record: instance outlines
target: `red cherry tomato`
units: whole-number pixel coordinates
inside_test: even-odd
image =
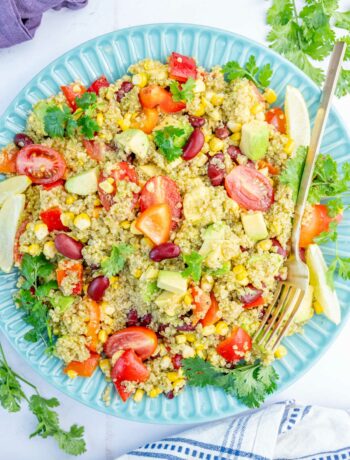
[[[117,163],[115,168],[109,176],[107,176],[101,173],[98,180],[99,184],[100,184],[110,177],[114,179],[113,185],[113,191],[110,193],[105,192],[99,185],[98,190],[99,197],[104,208],[108,211],[114,203],[114,197],[117,192],[117,185],[119,181],[125,181],[137,183],[138,179],[137,174],[133,166],[126,162]],[[134,195],[134,201],[136,202],[138,197],[137,195]]]
[[[171,93],[164,88],[157,85],[150,85],[141,89],[139,95],[140,102],[143,108],[152,109],[159,106],[162,111],[168,113],[172,113],[177,112],[183,110],[186,106],[186,104],[182,102],[175,102],[172,97]]]
[[[144,108],[141,113],[139,113],[137,117],[133,120],[131,124],[131,128],[136,128],[141,130],[147,134],[150,134],[158,123],[159,116],[158,109],[154,108],[155,109],[150,109]]]
[[[219,306],[217,301],[213,292],[212,291],[210,295],[211,303],[211,304],[205,316],[201,321],[203,327],[215,324],[221,318]]]
[[[248,210],[256,210],[265,211],[269,209],[273,202],[274,198],[273,188],[269,180],[262,174],[255,169],[247,166],[240,165],[232,169],[232,171],[225,177],[225,187],[228,195],[238,203],[242,207]]]
[[[90,158],[99,162],[103,160],[104,158],[104,150],[100,142],[83,139],[83,144]]]
[[[20,238],[26,229],[27,224],[29,223],[29,219],[27,219],[22,222],[21,223],[18,228],[15,236],[14,247],[14,259],[15,263],[19,265],[21,263],[23,256],[24,255],[19,252],[20,242]]]
[[[263,305],[265,303],[265,299],[261,296],[256,299],[250,302],[244,304],[243,307],[245,309],[249,309],[257,307]]]
[[[246,352],[252,348],[252,342],[251,338],[247,332],[243,329],[239,327],[235,327],[232,331],[231,335],[226,339],[219,344],[216,349],[219,354],[229,362],[235,362],[239,361],[244,358]]]
[[[103,75],[93,82],[87,90],[89,92],[93,92],[97,94],[98,95],[101,88],[108,87],[110,84],[107,79],[106,76]]]
[[[273,175],[277,175],[280,173],[280,169],[276,166],[264,160],[260,160],[259,162],[258,160],[258,168],[260,169],[267,168],[270,174]]]
[[[138,382],[143,382],[147,380],[150,373],[146,366],[143,363],[140,357],[138,357],[134,350],[128,349],[122,354],[116,362],[111,372],[111,377],[114,383],[115,382],[131,381]]]
[[[76,100],[77,97],[81,97],[86,91],[86,88],[82,85],[78,83],[72,83],[71,85],[63,86],[61,86],[61,89],[66,99],[68,104],[74,112],[77,109]]]
[[[61,260],[58,265],[58,267],[56,270],[56,277],[58,286],[61,286],[63,282],[67,277],[69,278],[73,276],[76,282],[71,292],[76,295],[80,295],[82,291],[83,285],[83,267],[82,263],[78,262],[73,262],[66,260]]]
[[[286,120],[285,115],[282,109],[278,107],[274,107],[276,108],[272,108],[266,112],[265,117],[266,121],[270,124],[274,126],[280,133],[285,134],[286,132]]]
[[[126,402],[129,397],[130,397],[131,393],[132,392],[127,392],[123,383],[121,382],[116,381],[114,382],[113,382],[116,389],[119,395],[123,402]]]
[[[211,305],[211,300],[210,295],[197,286],[192,286],[191,291],[194,303],[193,316],[192,324],[195,325],[206,316]]]
[[[117,332],[110,336],[105,344],[104,349],[105,352],[108,357],[112,357],[116,351],[130,349],[134,350],[141,359],[146,359],[153,354],[157,346],[158,341],[156,333],[149,328],[138,326],[131,326]]]
[[[342,214],[339,214],[333,218],[328,215],[327,206],[322,204],[317,204],[312,206],[311,211],[311,216],[307,220],[301,227],[300,240],[300,247],[305,248],[309,245],[313,243],[315,237],[321,234],[320,233],[329,231],[329,226],[331,222],[340,222],[342,218]]]
[[[151,206],[145,211],[138,216],[135,223],[135,227],[152,241],[155,245],[159,245],[168,241],[170,236],[170,233],[172,222],[171,210],[168,204],[163,203]]]
[[[197,70],[196,63],[194,59],[180,54],[175,52],[173,52],[170,57],[169,62],[169,76],[174,79],[180,82],[186,82],[190,77],[196,80],[197,74]]]
[[[172,228],[175,228],[181,217],[182,211],[182,199],[177,184],[173,180],[166,176],[154,176],[146,182],[141,191],[140,202],[140,207],[141,211],[145,211],[149,207],[156,204],[166,203],[170,206],[172,217]]]
[[[67,231],[70,229],[69,228],[63,225],[60,218],[62,213],[60,209],[58,207],[54,207],[47,210],[41,212],[40,215],[41,220],[47,225],[49,233],[56,230],[59,231]]]
[[[38,144],[32,144],[27,146],[26,146],[19,151],[16,160],[16,169],[18,174],[27,175],[34,184],[51,184],[62,178],[64,176],[66,169],[66,164],[64,158],[54,149]]]
[[[171,94],[172,93],[166,92],[167,94],[163,101],[159,104],[160,109],[164,112],[167,113],[175,113],[185,109],[186,108],[186,104],[184,102],[180,101],[174,101]]]
[[[16,173],[16,159],[18,152],[19,151],[15,148],[8,150],[5,148],[1,151],[0,158],[0,173],[10,174],[11,173]]]
[[[64,373],[68,374],[68,371],[72,371],[76,372],[79,376],[84,377],[91,377],[93,374],[98,365],[99,359],[100,359],[100,355],[96,353],[92,352],[91,352],[89,358],[82,362],[77,361],[73,361],[68,364],[64,369]]]
[[[42,186],[44,190],[50,190],[54,188],[59,186],[63,186],[65,182],[63,179],[60,179],[55,182],[51,184],[43,184]]]

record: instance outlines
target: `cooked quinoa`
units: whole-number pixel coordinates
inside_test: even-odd
[[[33,184],[25,191],[26,205],[21,218],[23,230],[18,237],[18,265],[23,254],[43,255],[57,266],[58,291],[65,297],[74,297],[68,308],[51,307],[50,316],[56,340],[54,354],[68,364],[82,362],[97,354],[101,369],[109,381],[124,351],[120,346],[110,357],[105,348],[120,330],[130,327],[144,327],[156,333],[156,349],[140,364],[148,370],[144,381],[122,381],[122,391],[133,394],[135,401],[141,400],[144,393],[152,397],[163,393],[171,397],[183,389],[186,383],[180,359],[199,356],[220,367],[233,366],[217,350],[217,346],[240,327],[251,337],[257,329],[264,311],[272,298],[279,280],[287,278],[286,264],[294,207],[291,190],[279,182],[279,175],[290,155],[289,138],[264,120],[270,104],[251,82],[244,78],[227,83],[219,66],[209,71],[197,65],[191,96],[182,109],[171,112],[162,108],[162,101],[148,109],[142,101],[142,95],[152,84],[170,96],[169,87],[175,81],[167,63],[146,59],[131,66],[127,75],[99,89],[88,116],[99,126],[88,141],[78,129],[72,137],[50,137],[46,131],[43,113],[49,107],[68,107],[63,92],[35,105],[28,119],[26,134],[34,143],[54,149],[65,162],[64,180],[51,187]],[[271,188],[270,202],[261,209],[245,207],[230,191],[229,177],[236,169],[253,171],[263,196]],[[195,131],[200,130],[204,139],[198,153],[187,161],[180,155],[171,162],[156,142],[157,133],[169,127],[187,135],[182,147],[184,151]],[[243,130],[253,122],[267,130],[267,145],[262,160],[249,159],[242,146]],[[150,208],[163,204],[165,211],[158,216],[164,227],[171,226],[166,239],[157,244],[159,235],[152,236],[142,220]],[[57,234],[64,234],[81,243],[81,256],[72,260],[62,253],[57,242]],[[84,192],[85,183],[71,191],[67,184],[70,178],[94,170],[99,184],[88,193]],[[123,266],[115,273],[106,275],[105,267],[115,247],[127,248]],[[156,261],[150,257],[151,249],[170,242],[181,251],[177,257]],[[261,358],[266,363],[274,359],[270,352],[249,345],[239,355],[249,363]],[[202,272],[199,280],[181,274],[187,268],[186,257],[200,254]],[[91,281],[100,276],[108,278],[108,286],[96,302],[88,292]],[[185,284],[185,289],[159,282],[160,274],[167,271],[180,274]],[[263,235],[254,236],[242,220],[257,213],[262,221]],[[54,209],[58,212],[61,228],[51,230],[42,213]],[[148,110],[158,119],[151,129],[145,128]],[[215,318],[211,320],[206,317],[215,300],[217,304]],[[223,177],[221,182],[213,184],[210,168]],[[144,148],[134,144],[141,132]],[[134,139],[132,143],[120,137],[122,133]],[[17,146],[9,144],[5,151],[13,151]],[[80,81],[69,86],[79,89]],[[70,371],[68,375],[75,377],[79,372]],[[104,398],[109,403],[109,389]],[[171,212],[169,224],[167,210]]]

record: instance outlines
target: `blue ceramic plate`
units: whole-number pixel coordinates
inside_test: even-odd
[[[271,85],[279,96],[277,104],[283,104],[286,85],[290,84],[299,88],[305,97],[311,118],[315,118],[320,92],[313,82],[294,66],[272,51],[248,39],[229,32],[200,26],[177,24],[158,24],[125,29],[96,38],[83,44],[56,60],[38,74],[18,95],[0,119],[0,146],[4,146],[13,139],[14,134],[24,129],[27,116],[33,104],[40,100],[58,92],[61,86],[79,78],[87,85],[103,73],[111,82],[126,73],[130,64],[147,57],[163,60],[173,51],[194,56],[200,64],[208,68],[216,64],[223,64],[232,59],[244,63],[250,54],[256,55],[258,66],[270,62],[274,72]],[[219,389],[212,388],[198,389],[188,388],[177,399],[169,400],[162,396],[156,399],[144,398],[140,404],[130,401],[123,405],[118,397],[113,397],[111,405],[107,408],[101,398],[106,385],[102,373],[96,372],[92,378],[71,380],[62,373],[62,365],[59,360],[46,354],[42,343],[30,344],[22,338],[29,328],[23,320],[21,311],[17,310],[12,301],[17,275],[14,271],[9,275],[0,274],[0,327],[19,354],[47,381],[68,395],[93,408],[115,416],[145,422],[172,423],[190,423],[218,419],[242,411],[246,408]],[[286,358],[274,364],[280,377],[279,390],[283,389],[304,374],[328,348],[345,322],[350,310],[344,307],[350,302],[350,285],[337,279],[336,286],[342,309],[342,325],[337,327],[322,316],[315,316],[306,326],[304,335],[295,335],[284,341],[289,351]],[[350,160],[350,139],[337,111],[331,110],[322,148],[323,152],[332,154],[339,163]],[[350,217],[348,212],[344,217],[339,236],[339,248],[342,255],[346,254],[346,239],[349,244]],[[334,247],[326,246],[323,251],[328,259],[334,254]]]

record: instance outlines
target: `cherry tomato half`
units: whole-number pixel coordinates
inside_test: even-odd
[[[211,303],[210,307],[207,312],[207,313],[203,319],[201,321],[203,327],[215,324],[215,323],[221,319],[220,311],[218,303],[213,292],[212,291],[210,295]]]
[[[158,109],[154,108],[155,109],[150,109],[144,108],[131,123],[131,128],[135,128],[141,130],[147,134],[150,134],[158,123],[159,116]]]
[[[269,209],[274,200],[274,195],[273,188],[268,178],[267,178],[255,169],[247,166],[240,165],[232,169],[232,171],[225,177],[225,187],[228,195],[238,203],[242,207],[248,210],[256,210],[265,211]]]
[[[84,377],[91,377],[98,365],[99,359],[100,359],[100,355],[96,353],[92,352],[91,351],[90,357],[84,361],[83,362],[75,361],[70,362],[64,369],[64,373],[68,374],[68,371],[72,371],[76,372],[79,376]]]
[[[0,173],[10,174],[11,173],[16,173],[16,159],[18,152],[19,151],[15,148],[9,149],[4,148],[1,153],[0,156]]]
[[[262,305],[266,303],[265,299],[261,296],[256,299],[250,302],[244,304],[243,307],[245,309],[249,309],[257,307]]]
[[[191,291],[194,303],[193,316],[192,324],[195,325],[201,320],[203,320],[206,316],[210,308],[211,304],[211,300],[210,295],[197,286],[192,286]]]
[[[157,85],[150,85],[141,89],[139,95],[140,102],[143,108],[150,109],[154,108],[159,106],[162,111],[168,113],[174,113],[183,110],[186,106],[186,104],[182,102],[177,102],[173,100],[171,93],[164,88]]]
[[[101,88],[108,87],[110,84],[107,79],[106,76],[103,75],[93,82],[87,90],[89,92],[93,92],[97,94],[98,95]]]
[[[111,372],[111,377],[114,382],[132,381],[139,382],[143,382],[147,380],[150,373],[146,366],[143,363],[140,357],[136,354],[134,350],[128,349],[122,354],[116,362]]]
[[[61,89],[66,99],[68,104],[74,112],[77,109],[76,100],[77,97],[81,97],[86,91],[86,88],[82,85],[78,83],[72,83],[71,85],[63,86],[61,86]]]
[[[154,176],[146,182],[141,191],[140,202],[140,207],[141,211],[145,211],[149,207],[156,204],[167,203],[171,209],[172,221],[172,228],[175,228],[181,217],[182,211],[182,201],[179,189],[177,185],[173,180],[166,176]]]
[[[151,206],[145,211],[138,216],[135,223],[135,227],[152,241],[155,245],[159,245],[168,241],[170,236],[170,233],[172,222],[171,210],[168,204],[163,203]]]
[[[61,210],[57,207],[53,207],[41,212],[40,215],[41,220],[47,225],[49,233],[56,230],[59,231],[69,231],[69,228],[63,225],[61,219],[61,214],[62,214]]]
[[[107,356],[111,358],[116,351],[130,349],[134,350],[141,359],[146,359],[153,354],[157,346],[158,341],[156,333],[148,328],[140,326],[131,326],[116,332],[108,338],[107,342],[105,343],[104,350]]]
[[[231,335],[220,343],[219,344],[216,349],[219,354],[229,362],[235,362],[239,361],[244,358],[246,352],[252,348],[252,342],[251,338],[247,332],[243,329],[239,327],[235,327],[232,331]]]
[[[286,132],[286,120],[285,115],[282,109],[278,107],[274,107],[276,108],[272,108],[266,112],[265,117],[266,121],[270,124],[274,126],[280,133],[285,134]]]
[[[119,395],[123,402],[126,402],[129,397],[130,397],[131,394],[132,393],[127,391],[123,383],[122,382],[114,381],[114,385]]]
[[[16,167],[17,173],[27,175],[34,184],[50,184],[55,182],[64,176],[66,169],[66,164],[64,159],[56,150],[39,144],[32,144],[22,148],[18,153],[16,160]]]
[[[300,236],[300,247],[305,248],[309,245],[313,243],[315,237],[321,234],[320,233],[328,231],[330,223],[334,221],[339,223],[342,218],[342,214],[339,214],[333,218],[328,215],[327,206],[322,204],[317,204],[312,206],[311,211],[311,215],[306,222],[302,224]]]
[[[104,151],[103,144],[100,143],[96,141],[89,140],[83,139],[83,144],[90,158],[99,162],[103,160],[104,158]]]
[[[169,62],[169,74],[170,78],[176,79],[180,82],[186,82],[190,77],[196,79],[197,74],[197,70],[196,63],[194,59],[180,54],[175,52],[173,52],[170,57]]]

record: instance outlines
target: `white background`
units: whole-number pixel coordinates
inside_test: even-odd
[[[265,25],[265,11],[269,2],[257,0],[91,0],[85,9],[74,11],[47,12],[33,41],[0,51],[0,115],[19,91],[36,73],[53,60],[73,47],[93,37],[121,28],[148,23],[175,22],[193,23],[213,26],[236,32],[264,43],[267,29]],[[14,368],[39,387],[46,397],[55,396],[62,402],[59,410],[63,426],[67,428],[74,422],[85,425],[88,452],[79,458],[83,460],[109,460],[149,441],[183,430],[185,426],[173,425],[148,425],[125,421],[98,413],[59,393],[31,370],[8,345],[5,338],[1,337],[9,361]],[[314,367],[295,384],[271,400],[295,399],[301,402],[337,407],[350,408],[350,324],[347,324],[336,341]],[[61,460],[72,458],[61,453],[53,441],[39,438],[28,440],[28,434],[33,430],[34,418],[24,409],[18,414],[9,414],[0,409],[0,458],[8,460]],[[335,103],[342,113],[349,129],[350,96]],[[350,1],[341,1],[342,9],[350,9]]]

